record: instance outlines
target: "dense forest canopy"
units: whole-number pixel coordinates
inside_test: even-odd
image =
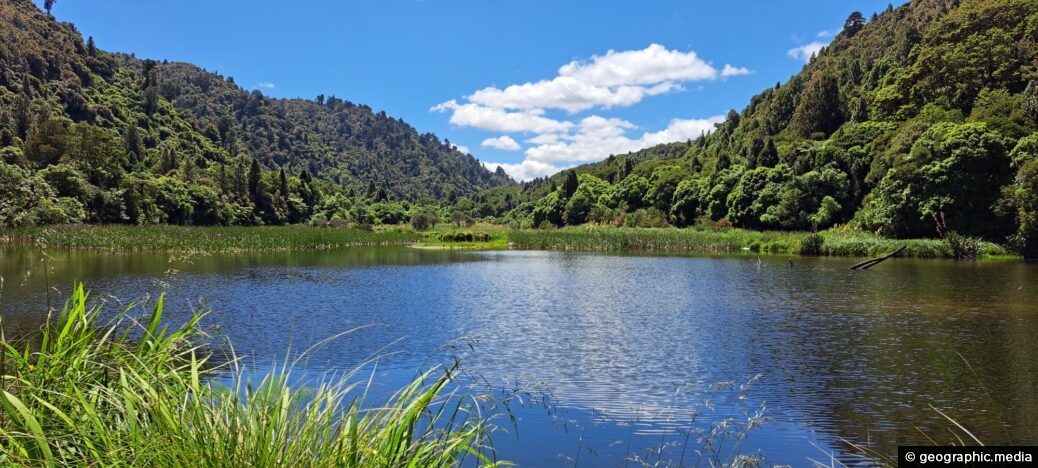
[[[332,218],[360,222],[397,222],[408,219],[420,199],[465,196],[481,189],[515,183],[502,171],[488,171],[474,158],[433,134],[420,134],[403,121],[339,98],[319,96],[314,100],[270,99],[258,91],[247,92],[228,78],[188,64],[159,62],[99,50],[90,36],[84,39],[72,24],[59,23],[28,0],[0,1],[0,227],[63,222],[214,224],[280,224]]]

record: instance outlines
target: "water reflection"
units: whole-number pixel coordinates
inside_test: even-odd
[[[237,352],[260,362],[277,362],[343,330],[363,327],[308,354],[305,365],[315,370],[346,369],[379,355],[378,375],[386,389],[412,376],[416,370],[463,356],[465,365],[503,389],[521,385],[550,391],[561,410],[547,417],[543,411],[522,411],[518,437],[500,442],[504,457],[537,466],[566,462],[555,454],[610,464],[628,455],[676,441],[697,414],[699,423],[752,411],[764,402],[775,422],[751,436],[747,451],[763,449],[771,463],[803,464],[807,457],[822,458],[826,451],[846,452],[838,440],[879,441],[878,449],[891,454],[899,444],[927,443],[923,434],[945,438],[949,423],[929,408],[931,404],[952,415],[988,443],[1038,444],[1038,358],[1038,269],[1035,264],[896,260],[868,271],[849,271],[852,260],[774,257],[649,257],[537,252],[456,253],[398,248],[368,248],[328,252],[188,257],[149,254],[105,255],[71,252],[49,253],[47,283],[67,289],[75,278],[88,278],[96,295],[127,298],[168,290],[171,321],[183,320],[198,306],[213,309],[206,323],[234,342]],[[6,323],[45,309],[40,251],[0,249],[0,272],[6,279],[0,309]],[[759,373],[762,377],[747,393],[711,391],[716,382],[742,382]]]

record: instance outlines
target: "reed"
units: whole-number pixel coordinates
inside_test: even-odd
[[[210,352],[198,344],[200,314],[195,314],[187,323],[171,330],[162,326],[163,301],[160,297],[146,320],[132,320],[127,309],[103,325],[101,307],[89,307],[86,293],[80,284],[57,317],[28,339],[4,340],[0,414],[0,463],[36,466],[343,466],[347,467],[448,466],[462,463],[486,466],[498,464],[489,445],[489,418],[485,403],[463,397],[450,390],[454,369],[435,369],[421,375],[380,405],[368,407],[364,404],[365,387],[352,375],[338,376],[303,386],[293,383],[287,366],[254,382],[231,362],[214,366]],[[214,378],[221,373],[230,373],[230,385]]]
[[[727,253],[743,251],[771,253],[861,257],[872,256],[888,253],[902,246],[908,246],[901,256],[925,258],[955,258],[956,254],[946,241],[941,239],[891,239],[856,231],[830,230],[815,234],[803,232],[752,231],[739,229],[669,228],[629,228],[594,226],[583,226],[549,230],[514,230],[509,232],[508,239],[512,247],[523,249],[570,250],[581,251],[623,251],[693,253]],[[1008,255],[1004,248],[989,242],[979,242],[980,257],[995,257]]]
[[[303,226],[213,227],[191,227],[166,225],[134,226],[63,225],[20,229],[6,234],[3,238],[6,242],[62,248],[77,248],[110,251],[121,251],[222,252],[317,250],[352,246],[400,244],[415,242],[420,238],[412,229],[363,230],[357,229],[323,228]]]

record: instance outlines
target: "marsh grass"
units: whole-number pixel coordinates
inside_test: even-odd
[[[376,230],[325,228],[305,226],[209,227],[190,227],[165,225],[135,226],[62,225],[19,229],[8,233],[1,238],[6,242],[57,248],[77,248],[118,252],[141,251],[196,252],[241,252],[264,251],[317,250],[352,246],[402,244],[416,242],[420,237],[412,229],[380,229]]]
[[[599,226],[583,226],[549,230],[516,230],[509,232],[508,239],[512,246],[523,249],[569,250],[580,251],[619,251],[712,253],[729,253],[743,251],[761,253],[861,257],[876,256],[888,253],[902,246],[908,246],[901,256],[923,258],[954,258],[958,256],[946,240],[938,239],[890,239],[859,231],[831,230],[818,233],[798,232],[752,231],[739,229],[677,228],[623,228]],[[1008,255],[1004,247],[988,242],[977,241],[976,252],[979,257],[998,257]]]
[[[509,240],[516,248],[535,249],[589,251],[628,251],[718,253],[737,252],[744,249],[759,252],[783,253],[796,251],[805,233],[787,233],[750,231],[739,229],[716,230],[704,229],[652,228],[627,228],[596,226],[581,226],[550,230],[517,230],[509,232]]]
[[[377,407],[365,406],[366,385],[354,375],[340,375],[299,387],[285,367],[254,381],[235,367],[235,361],[214,366],[209,349],[198,344],[202,336],[197,326],[202,314],[196,313],[183,325],[172,330],[162,326],[163,299],[159,298],[145,320],[131,319],[132,305],[106,324],[101,322],[102,308],[88,305],[88,295],[77,285],[64,308],[34,336],[4,338],[0,400],[0,463],[37,466],[373,466],[444,466],[466,463],[486,466],[498,464],[489,441],[490,415],[486,403],[454,393],[451,384],[455,368],[435,369],[420,375]]]
[[[216,227],[152,226],[109,226],[71,225],[25,228],[9,232],[0,237],[1,242],[56,248],[76,248],[115,252],[154,251],[201,253],[319,250],[355,246],[414,244],[420,247],[466,250],[500,250],[508,248],[549,250],[650,252],[715,254],[745,251],[760,253],[860,257],[884,255],[902,246],[908,247],[900,256],[923,258],[994,258],[1010,256],[1005,247],[971,238],[968,256],[952,242],[942,239],[890,239],[859,231],[835,229],[817,233],[715,229],[706,227],[678,228],[631,228],[587,225],[548,230],[525,229],[510,230],[500,226],[481,224],[458,230],[451,225],[441,224],[429,231],[417,232],[408,227],[391,226],[374,229],[347,229],[304,226]]]

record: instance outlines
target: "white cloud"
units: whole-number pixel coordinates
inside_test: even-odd
[[[508,151],[515,151],[520,149],[522,147],[513,139],[505,134],[499,137],[485,139],[481,144],[482,147],[486,147]]]
[[[818,38],[824,38],[831,37],[835,34],[834,33],[828,30],[825,30],[818,32],[816,36]]]
[[[826,43],[816,41],[788,50],[787,55],[792,58],[804,61],[805,63],[809,62],[812,55],[816,55],[822,48],[826,46]]]
[[[470,150],[471,149],[466,146],[460,145],[453,145],[456,150],[464,154],[471,154]]]
[[[751,73],[750,69],[743,67],[734,67],[726,63],[720,75],[723,77],[729,77],[734,76],[747,75]]]
[[[704,119],[673,119],[665,130],[657,132],[649,133],[645,133],[640,140],[640,149],[660,144],[680,141],[684,141],[697,138],[702,135],[710,133],[716,128],[715,125],[724,121],[725,117],[720,115]]]
[[[275,84],[271,82],[259,82],[261,83],[257,83],[256,87],[258,88],[262,88],[270,90],[275,89]]]
[[[528,181],[535,178],[548,176],[568,168],[569,166],[562,167],[528,159],[516,164],[506,163],[483,162],[483,166],[494,172],[499,165],[508,175],[517,180],[524,181]]]
[[[694,81],[716,78],[716,70],[699,58],[695,52],[682,52],[669,50],[658,44],[652,44],[645,49],[638,51],[628,51],[618,52],[611,50],[604,56],[594,56],[590,63],[571,62],[559,68],[559,75],[563,77],[572,77],[579,81],[601,86],[646,85],[672,81]]]
[[[562,109],[573,113],[597,107],[622,107],[636,104],[646,97],[658,95],[682,89],[679,83],[715,79],[718,75],[718,71],[697,56],[694,51],[684,52],[669,50],[658,44],[653,44],[644,49],[633,51],[609,51],[605,56],[594,56],[587,62],[573,61],[559,68],[557,76],[551,79],[512,85],[502,89],[490,87],[479,90],[467,97],[469,102],[488,107],[516,110],[545,109]]]
[[[526,152],[527,160],[545,163],[557,164],[569,162],[583,163],[601,160],[610,154],[618,154],[638,150],[660,144],[697,138],[704,133],[708,133],[714,129],[714,124],[724,121],[724,116],[717,116],[706,119],[673,119],[666,129],[656,132],[646,132],[634,140],[626,135],[627,131],[636,128],[632,123],[620,119],[591,116],[582,120],[576,132],[569,134],[554,136],[554,140],[546,138],[541,140],[541,144],[530,148]]]
[[[468,97],[469,101],[482,105],[496,108],[525,110],[534,109],[563,109],[570,112],[577,112],[597,107],[625,107],[638,103],[646,97],[662,94],[682,88],[675,82],[665,82],[651,86],[629,85],[611,87],[588,84],[571,77],[558,77],[552,80],[509,86],[503,90],[490,87],[478,91]]]
[[[542,116],[543,111],[534,110],[521,112],[509,112],[503,109],[487,107],[470,103],[458,104],[455,99],[432,107],[430,111],[441,112],[451,111],[450,123],[455,125],[478,128],[498,132],[524,132],[541,133],[566,131],[574,125],[570,122],[560,121]]]
[[[483,141],[480,146],[515,152],[527,145],[524,160],[518,163],[484,163],[493,171],[499,166],[515,179],[526,180],[551,174],[577,164],[601,160],[610,154],[620,154],[660,144],[696,138],[714,129],[714,125],[724,119],[720,116],[703,119],[673,119],[665,129],[655,131],[639,130],[636,125],[626,120],[605,115],[585,115],[580,117],[556,118],[563,112],[573,114],[594,109],[609,109],[635,105],[648,97],[681,91],[686,84],[751,74],[751,69],[725,64],[719,71],[692,51],[671,50],[659,44],[653,44],[641,50],[613,51],[584,60],[576,60],[559,67],[556,76],[543,80],[481,89],[461,99],[453,99],[432,107],[430,111],[450,114],[449,122],[454,125],[492,131],[498,134]],[[519,144],[516,137],[506,134],[522,134],[524,145]]]

